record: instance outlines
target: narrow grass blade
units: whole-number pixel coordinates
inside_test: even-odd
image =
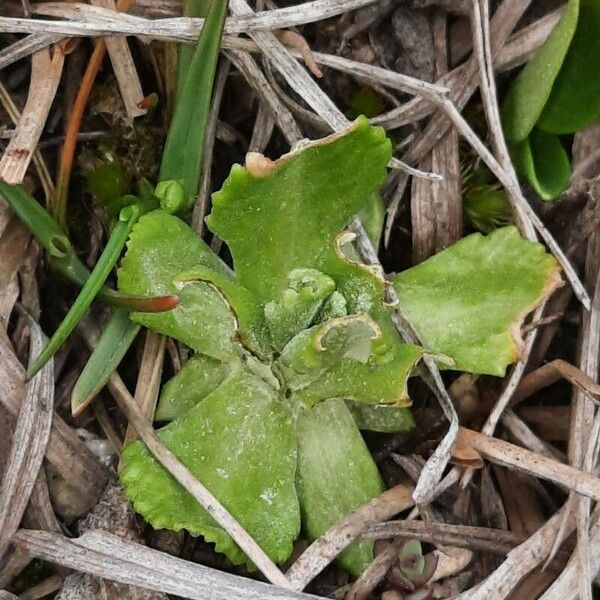
[[[83,287],[90,276],[90,272],[77,256],[70,241],[49,213],[31,196],[22,187],[10,185],[0,179],[0,194],[7,202],[13,211],[49,254],[49,262],[53,269],[78,286]],[[100,299],[113,306],[125,308],[131,311],[144,312],[161,312],[173,309],[178,305],[178,296],[170,295],[150,297],[126,295],[105,286],[98,294]]]
[[[121,361],[140,330],[140,326],[130,321],[128,311],[123,309],[116,309],[104,329],[90,357],[76,383],[71,396],[71,409],[74,416],[81,414],[106,383]]]
[[[107,277],[116,263],[127,240],[132,227],[139,216],[139,210],[135,205],[123,210],[110,238],[95,267],[76,300],[52,337],[28,371],[28,377],[33,377],[54,354],[64,342],[79,322],[101,289]]]
[[[186,79],[182,86],[166,141],[160,172],[160,181],[176,180],[182,182],[188,198],[187,209],[197,194],[202,167],[206,129],[209,116],[213,84],[223,28],[228,7],[228,0],[214,0],[190,62]]]
[[[73,252],[69,239],[55,221],[43,207],[20,186],[10,185],[0,179],[0,194],[23,223],[49,253],[49,254],[58,258],[67,256]]]
[[[194,54],[195,46],[191,44],[179,44],[178,50],[177,81],[177,98],[181,97],[182,91]],[[210,8],[210,0],[184,0],[183,16],[198,18],[206,18]]]

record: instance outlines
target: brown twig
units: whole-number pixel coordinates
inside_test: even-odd
[[[175,456],[162,442],[117,374],[110,378],[108,385],[118,405],[153,455],[169,472],[196,500],[234,540],[270,582],[285,588],[291,588],[290,580],[282,573],[268,556],[230,513],[213,495]]]
[[[460,427],[457,444],[470,447],[492,462],[522,471],[536,477],[548,480],[568,489],[593,499],[600,500],[600,478],[584,471],[530,451],[504,441],[470,430]]]
[[[64,55],[62,50],[59,46],[55,46],[52,52],[46,48],[32,55],[31,77],[27,101],[15,130],[14,134],[0,161],[0,178],[11,184],[20,184],[33,157],[45,124],[61,78],[64,61]]]
[[[387,519],[410,507],[414,504],[412,497],[413,487],[405,484],[399,484],[364,505],[323,534],[303,552],[286,573],[294,589],[301,590],[342,552],[349,545],[358,537],[364,533],[370,525]]]
[[[100,39],[96,43],[83,76],[70,114],[60,158],[55,199],[52,205],[52,214],[62,228],[66,228],[66,207],[69,184],[78,137],[86,107],[95,81],[107,51],[105,39]],[[118,12],[127,12],[135,0],[119,0],[117,7]]]
[[[134,398],[146,420],[152,423],[156,405],[159,396],[166,342],[165,337],[150,330],[147,330],[135,391]],[[130,424],[125,433],[124,446],[138,439],[135,430]]]
[[[364,535],[365,538],[376,539],[386,539],[394,537],[400,537],[405,540],[414,538],[437,545],[447,545],[460,547],[503,555],[507,554],[510,550],[524,541],[524,537],[504,530],[481,527],[411,520],[390,521],[370,526]]]
[[[20,409],[15,430],[10,454],[7,463],[0,490],[0,557],[4,553],[25,511],[42,463],[50,435],[52,421],[54,390],[53,363],[51,359],[37,375],[28,383],[26,397]],[[31,319],[30,361],[35,359],[44,345],[43,335],[37,323]]]
[[[513,406],[517,404],[541,389],[547,387],[560,380],[565,379],[575,386],[579,390],[583,393],[593,396],[600,396],[600,384],[597,383],[590,377],[573,365],[561,359],[556,359],[527,374],[521,381],[514,394],[509,405]]]
[[[286,590],[255,580],[234,575],[181,559],[121,538],[104,531],[90,531],[75,539],[70,539],[60,535],[40,531],[20,530],[13,538],[14,546],[27,550],[32,556],[82,572],[128,585],[136,586],[196,600],[230,600],[234,599],[247,600],[318,600],[317,596]]]

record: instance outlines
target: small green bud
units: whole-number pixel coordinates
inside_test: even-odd
[[[102,202],[108,203],[115,198],[122,196],[127,193],[129,186],[129,177],[125,171],[116,163],[100,163],[88,177],[88,190]]]
[[[159,199],[161,207],[164,211],[170,214],[180,213],[188,207],[188,197],[182,182],[177,180],[169,180],[159,182],[155,190],[155,196]]]
[[[484,185],[475,186],[468,186],[463,198],[465,216],[467,221],[472,227],[485,233],[489,233],[498,227],[502,227],[511,223],[513,219],[512,210],[505,191],[496,185]]]

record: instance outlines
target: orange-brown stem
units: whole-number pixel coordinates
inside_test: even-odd
[[[68,189],[77,141],[83,117],[91,92],[94,83],[101,66],[107,50],[104,40],[100,39],[96,44],[84,74],[75,100],[72,109],[62,149],[58,174],[55,200],[52,207],[53,215],[61,227],[66,230],[66,209]],[[134,0],[119,0],[116,7],[119,12],[127,12],[133,4]]]
[[[62,149],[56,191],[56,196],[52,211],[56,220],[62,228],[66,230],[66,202],[70,178],[78,136],[86,106],[95,80],[106,53],[106,45],[104,40],[99,40],[96,44],[84,74],[76,97],[73,105]]]

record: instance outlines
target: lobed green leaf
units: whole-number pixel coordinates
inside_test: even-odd
[[[245,167],[236,165],[220,191],[213,195],[213,210],[206,220],[209,228],[228,244],[233,256],[235,271],[241,283],[255,292],[264,303],[278,298],[287,287],[287,275],[297,268],[312,268],[332,276],[324,266],[331,253],[335,239],[353,216],[364,209],[375,190],[383,183],[391,153],[391,145],[382,129],[371,127],[366,119],[361,118],[345,131],[305,145],[273,162],[257,153],[248,155]]]
[[[144,215],[133,229],[128,245],[128,250],[118,274],[119,289],[125,293],[150,295],[161,294],[177,294],[181,301],[175,309],[165,313],[153,314],[133,312],[130,317],[137,323],[179,340],[197,351],[221,360],[227,360],[239,354],[239,345],[236,339],[237,324],[234,315],[222,294],[213,286],[205,282],[192,283],[178,288],[174,280],[182,273],[202,266],[220,276],[230,277],[227,268],[189,226],[176,217],[159,210]]]
[[[509,226],[497,230],[485,237],[480,234],[470,235],[426,261],[396,276],[394,282],[402,308],[428,350],[446,355],[453,359],[457,370],[501,376],[505,374],[506,366],[519,359],[523,343],[520,330],[524,317],[562,284],[556,259],[545,252],[542,245],[524,240],[515,227]]]
[[[298,464],[297,485],[302,515],[303,528],[310,540],[314,540],[364,503],[380,495],[384,489],[378,470],[349,410],[343,400],[327,400],[310,409],[301,408],[297,418]],[[354,542],[338,557],[337,562],[355,576],[359,576],[373,559],[373,541]]]
[[[352,400],[347,400],[346,403],[352,414],[359,429],[384,433],[394,433],[412,430],[414,426],[414,420],[410,410],[404,407],[384,405],[372,405]]]
[[[232,369],[226,364],[202,354],[197,354],[188,361],[178,373],[163,386],[157,408],[154,417],[156,421],[171,421],[184,415],[218,387],[225,379]]]
[[[280,399],[276,390],[245,368],[238,368],[229,375],[222,384],[184,415],[158,431],[160,439],[222,503],[275,562],[284,562],[290,555],[300,527],[300,514],[294,481],[296,466],[296,444],[290,410]],[[156,529],[167,528],[176,531],[184,529],[211,542],[235,564],[249,563],[242,551],[197,502],[153,457],[143,443],[137,441],[127,447],[122,456],[121,482],[135,509]]]

